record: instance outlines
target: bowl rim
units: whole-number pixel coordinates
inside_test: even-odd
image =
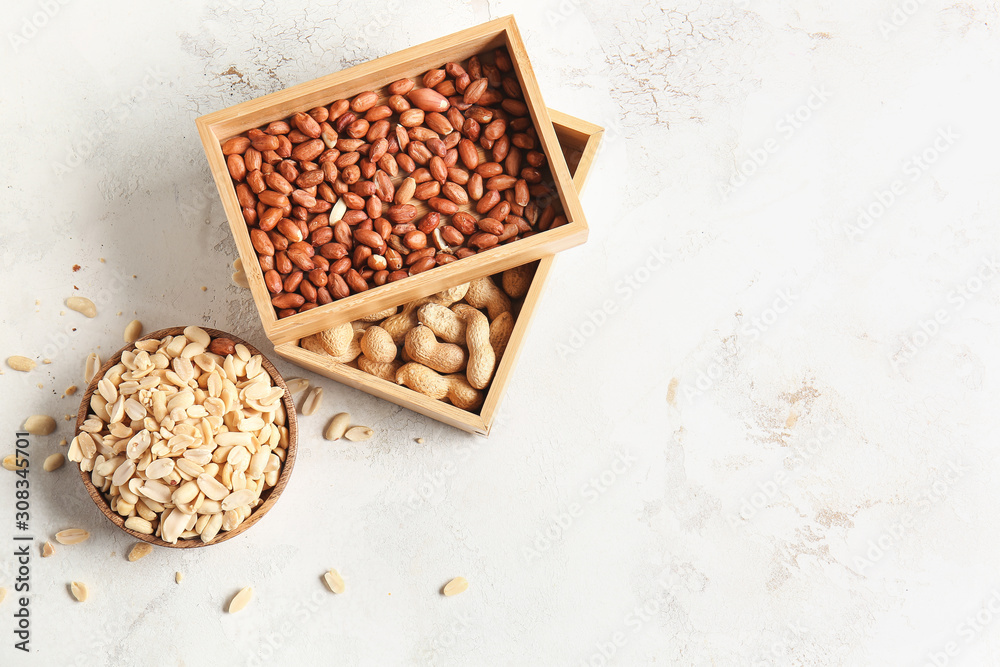
[[[252,355],[261,355],[262,366],[267,371],[273,382],[285,390],[281,400],[285,403],[286,423],[289,434],[289,443],[277,484],[262,494],[264,502],[258,507],[234,530],[221,532],[211,541],[206,543],[197,538],[179,539],[176,544],[171,544],[153,535],[148,535],[125,528],[125,518],[113,511],[103,493],[93,484],[90,473],[84,471],[76,464],[80,476],[89,495],[103,515],[122,531],[135,538],[157,546],[172,548],[197,548],[211,546],[224,542],[241,534],[257,523],[275,504],[287,485],[296,459],[298,443],[297,417],[293,400],[284,379],[270,360],[253,345],[240,337],[225,331],[207,327],[199,327],[213,338],[227,338],[236,343],[245,345]],[[81,432],[81,428],[90,411],[90,402],[99,381],[111,367],[118,363],[124,351],[134,349],[137,342],[157,338],[182,334],[186,327],[167,327],[144,335],[123,347],[105,361],[89,383],[79,406],[74,437]]]

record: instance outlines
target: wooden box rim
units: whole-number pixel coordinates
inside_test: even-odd
[[[320,356],[299,347],[295,341],[275,345],[275,353],[297,365],[351,387],[378,397],[459,429],[484,436],[488,436],[517,363],[533,315],[548,280],[555,255],[550,255],[540,259],[528,293],[525,297],[506,351],[498,366],[482,407],[478,414],[466,411],[448,403],[427,397],[406,387],[398,386],[349,366],[324,361]],[[603,135],[602,127],[550,108],[549,112],[554,124],[585,143],[574,176],[574,186],[579,192],[586,181]]]
[[[534,261],[585,242],[589,231],[579,198],[535,77],[513,15],[508,15],[458,32],[199,117],[195,122],[234,238],[266,336],[276,345],[289,342],[362,316],[434,292],[452,285]],[[451,60],[462,59],[501,45],[507,46],[541,145],[548,158],[549,165],[568,223],[559,227],[393,283],[379,287],[279,320],[274,310],[221,150],[220,141],[270,120],[279,118],[367,90],[379,88],[397,79],[418,74]]]

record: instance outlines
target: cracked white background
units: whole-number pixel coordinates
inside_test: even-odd
[[[996,414],[1000,283],[993,272],[998,242],[998,3],[905,0],[782,3],[760,0],[651,3],[571,0],[435,2],[227,1],[148,3],[19,0],[5,4],[0,82],[2,177],[0,352],[53,360],[26,375],[3,369],[4,455],[27,414],[48,413],[61,420],[57,435],[33,440],[35,465],[70,434],[77,401],[61,392],[81,380],[85,354],[117,350],[124,325],[135,316],[151,329],[197,322],[232,331],[270,352],[248,295],[229,282],[235,252],[195,129],[195,117],[508,13],[516,15],[547,104],[608,128],[583,199],[591,228],[590,241],[560,256],[490,439],[479,439],[313,375],[327,393],[321,414],[301,420],[301,454],[289,487],[269,516],[242,537],[215,547],[184,552],[160,550],[132,565],[124,557],[133,542],[100,516],[71,468],[33,475],[33,533],[40,542],[67,526],[88,528],[91,540],[32,563],[32,650],[28,657],[14,650],[13,475],[0,475],[0,585],[11,591],[0,607],[0,664],[77,665],[435,664],[444,665],[835,664],[1000,665]],[[327,416],[343,409],[378,433],[366,444],[326,443],[319,435]],[[88,321],[62,304],[77,292],[99,301],[100,316]],[[236,616],[222,613],[232,594],[249,584],[257,590],[253,604]],[[319,582],[330,566],[344,574],[348,591],[335,598]],[[458,574],[472,583],[460,597],[442,598],[439,587]],[[87,582],[92,598],[77,604],[66,589],[71,580]],[[305,373],[272,355],[286,377]]]

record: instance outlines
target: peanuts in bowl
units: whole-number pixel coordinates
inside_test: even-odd
[[[160,330],[139,339],[108,360],[91,381],[78,414],[77,434],[69,445],[68,458],[79,464],[81,475],[93,499],[112,522],[139,539],[163,546],[192,547],[218,543],[247,529],[272,507],[286,484],[294,462],[297,432],[294,408],[281,375],[255,348],[228,333],[191,326]]]

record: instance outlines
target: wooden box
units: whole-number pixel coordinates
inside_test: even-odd
[[[548,111],[545,106],[514,19],[508,16],[335,73],[198,118],[197,126],[267,337],[275,344],[285,343],[383,309],[479,277],[531,262],[586,241],[588,229],[568,165],[564,158]],[[385,87],[393,81],[418,75],[451,61],[460,61],[502,46],[507,48],[542,150],[545,154],[567,223],[523,239],[495,247],[472,256],[278,320],[246,225],[220,142],[267,123],[373,89],[385,95]]]
[[[545,286],[554,260],[554,254],[539,259],[529,290],[516,316],[513,332],[505,352],[498,362],[494,377],[488,388],[484,403],[477,413],[463,410],[443,401],[435,400],[408,388],[379,378],[352,367],[333,361],[331,357],[306,350],[298,346],[298,341],[275,345],[275,353],[298,365],[349,386],[379,397],[460,429],[484,435],[488,434],[513,371],[533,315]],[[561,149],[573,178],[574,188],[581,191],[596,154],[603,132],[601,127],[553,110],[549,111]],[[444,284],[435,283],[427,292],[419,293],[414,297],[392,299],[386,307],[396,306],[426,295],[465,282],[461,277]]]

